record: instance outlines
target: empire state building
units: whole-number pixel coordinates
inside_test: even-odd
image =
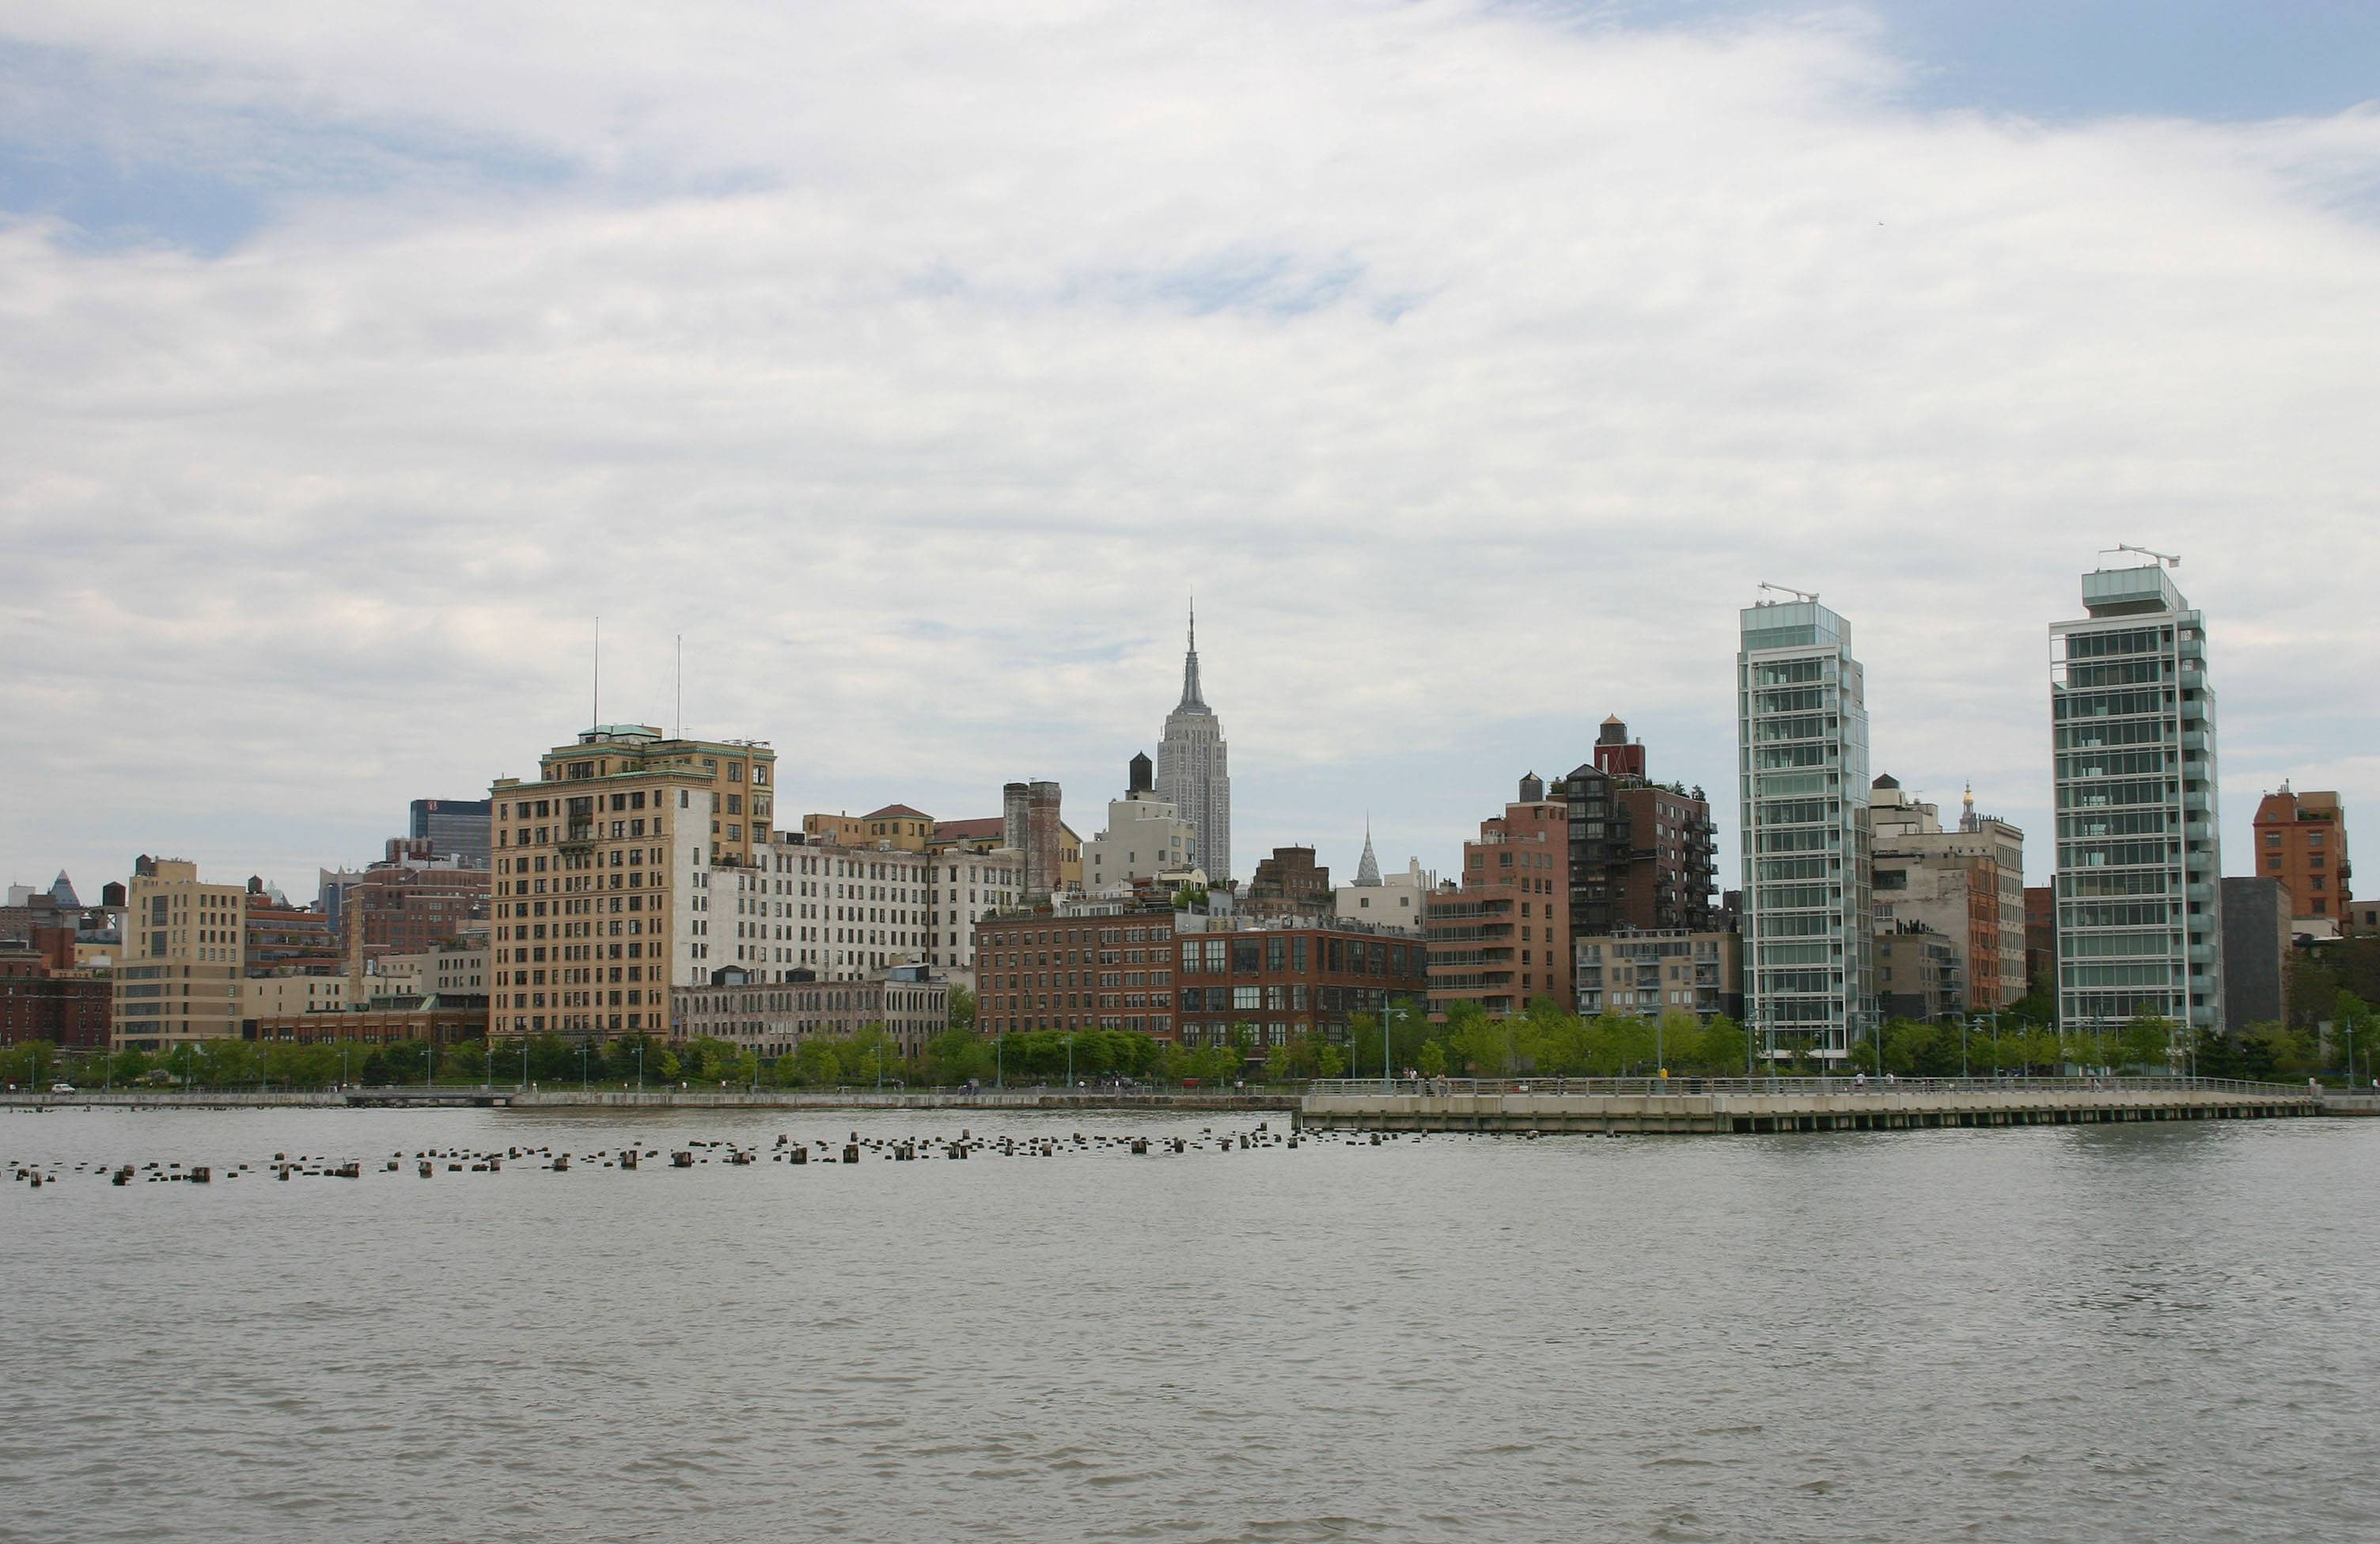
[[[1159,748],[1156,778],[1158,797],[1173,804],[1196,832],[1192,862],[1205,871],[1211,884],[1221,885],[1229,878],[1231,800],[1227,746],[1219,719],[1202,697],[1193,608],[1181,701],[1167,717]]]

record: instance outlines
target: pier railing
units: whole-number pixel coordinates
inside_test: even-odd
[[[1529,1095],[1616,1096],[1743,1094],[1882,1095],[1944,1092],[2001,1094],[2015,1092],[2196,1092],[2307,1097],[2318,1092],[2303,1084],[2180,1076],[2065,1076],[1875,1077],[1824,1076],[1717,1077],[1523,1077],[1500,1079],[1316,1079],[1307,1087],[1309,1095],[1438,1097]]]

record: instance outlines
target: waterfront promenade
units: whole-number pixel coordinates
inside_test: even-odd
[[[1716,1079],[1338,1080],[1315,1081],[1299,1106],[1298,1124],[1311,1129],[1539,1134],[1738,1134],[2293,1117],[2328,1114],[2321,1091],[2308,1086],[2171,1077],[1909,1079],[1890,1082],[1839,1078]]]

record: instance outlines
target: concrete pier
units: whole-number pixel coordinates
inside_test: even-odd
[[[2007,1080],[1915,1080],[1860,1084],[1845,1079],[1421,1080],[1382,1086],[1351,1080],[1319,1086],[1302,1102],[1297,1119],[1302,1128],[1560,1134],[1744,1134],[2290,1117],[2325,1114],[2320,1092],[2307,1087],[2179,1078]]]

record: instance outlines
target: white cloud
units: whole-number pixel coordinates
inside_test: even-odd
[[[605,617],[608,717],[670,718],[669,639],[688,636],[688,727],[776,740],[796,803],[989,814],[1006,777],[1061,775],[1083,826],[1172,701],[1184,589],[1201,593],[1208,682],[1235,751],[1242,868],[1274,839],[1312,838],[1350,869],[1368,803],[1383,849],[1438,864],[1524,767],[1566,768],[1615,709],[1653,742],[1657,768],[1727,793],[1733,612],[1762,577],[1818,588],[1852,619],[1869,667],[1877,766],[1948,799],[1964,778],[2047,849],[2045,623],[2075,609],[2075,572],[2120,539],[2187,552],[2180,580],[2213,620],[2233,828],[2292,764],[2336,767],[2353,808],[2380,796],[2360,733],[2375,708],[2370,433],[2380,242],[2355,212],[2380,155],[2374,115],[2232,127],[2129,120],[2057,127],[1907,107],[1900,66],[1856,23],[1631,32],[1450,5],[634,10],[374,12],[376,26],[312,6],[199,11],[47,6],[0,27],[142,89],[107,106],[195,164],[282,151],[294,170],[270,224],[222,257],[86,248],[41,221],[0,230],[1,646],[15,662],[0,702],[27,734],[0,850],[26,878],[67,862],[92,884],[146,847],[280,878],[372,852],[410,796],[467,794],[580,726],[589,619]],[[309,156],[334,137],[410,174],[304,178]]]

